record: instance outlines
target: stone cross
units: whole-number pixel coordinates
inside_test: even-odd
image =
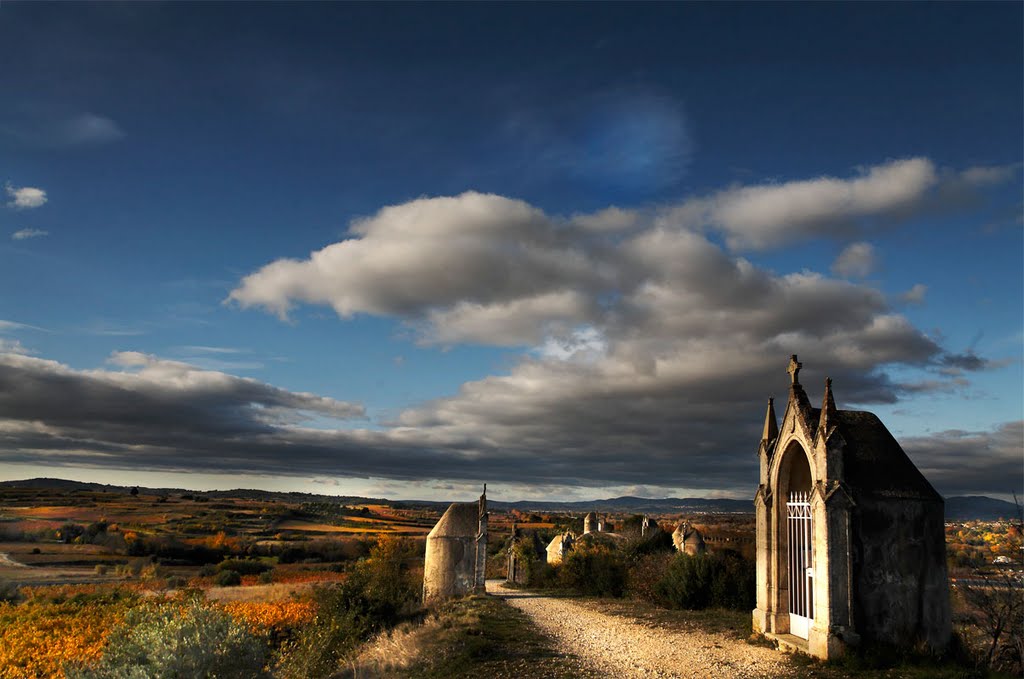
[[[791,357],[787,371],[790,375],[794,385],[799,384],[798,377],[799,372],[803,364],[797,361],[797,355],[793,354]]]

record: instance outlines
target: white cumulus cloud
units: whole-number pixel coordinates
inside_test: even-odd
[[[18,209],[29,209],[41,207],[47,202],[47,195],[45,190],[34,187],[16,187],[8,183],[5,187],[6,192],[10,199],[6,206]]]

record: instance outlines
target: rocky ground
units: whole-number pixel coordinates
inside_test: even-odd
[[[626,678],[685,677],[761,678],[791,675],[792,670],[784,656],[769,648],[748,644],[722,634],[697,630],[656,629],[635,620],[601,612],[584,600],[550,597],[533,592],[505,589],[499,580],[487,582],[487,591],[527,614],[534,624],[555,640],[565,655],[575,656],[588,670],[602,675]]]

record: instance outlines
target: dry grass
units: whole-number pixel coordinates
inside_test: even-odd
[[[400,672],[407,671],[421,660],[425,652],[431,645],[443,623],[436,613],[426,618],[422,624],[405,623],[374,638],[365,645],[357,657],[352,660],[350,666],[335,676],[336,678],[367,679],[394,676]]]
[[[444,604],[420,625],[406,624],[369,642],[351,664],[334,675],[333,679],[498,679],[519,679],[526,677],[541,679],[588,679],[599,676],[584,669],[577,661],[558,652],[553,641],[539,632],[523,614],[499,599],[487,596],[472,596]]]
[[[307,590],[316,583],[273,583],[247,586],[225,587],[211,587],[206,590],[206,597],[210,600],[221,602],[264,602],[290,600],[293,594],[299,593]]]

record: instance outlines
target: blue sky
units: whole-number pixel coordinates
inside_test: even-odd
[[[877,412],[941,492],[1004,495],[1021,488],[1022,435],[1022,41],[1020,4],[603,4],[501,5],[185,4],[4,4],[0,5],[0,183],[0,366],[0,477],[50,476],[192,487],[250,486],[410,497],[468,497],[484,479],[507,498],[645,495],[751,495],[764,398],[785,393],[788,354],[800,353],[812,401],[831,374],[838,404]]]

